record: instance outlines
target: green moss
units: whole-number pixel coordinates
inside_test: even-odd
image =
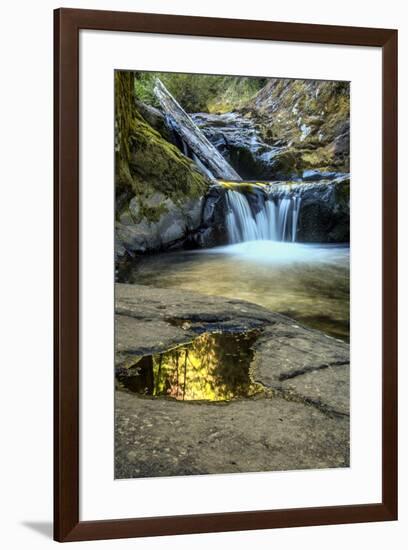
[[[326,169],[333,166],[334,160],[333,156],[327,148],[321,147],[320,148],[313,150],[309,152],[306,152],[301,155],[302,164],[305,169],[315,169],[319,168],[322,169]]]
[[[153,91],[156,78],[160,79],[166,87],[187,112],[210,112],[219,113],[228,112],[239,108],[253,97],[266,83],[266,78],[210,75],[179,73],[165,73],[157,72],[151,73],[137,72],[135,80],[135,86],[136,96],[139,100],[158,107],[157,100]]]
[[[162,193],[176,203],[189,198],[196,198],[203,194],[207,187],[208,183],[195,167],[194,163],[186,157],[172,144],[166,141],[150,126],[149,126],[137,112],[132,123],[132,133],[130,139],[131,154],[129,164],[131,173],[135,182],[134,191],[140,194],[141,190],[139,183],[148,184],[154,190]]]
[[[251,193],[258,189],[263,189],[268,186],[268,183],[262,182],[239,182],[219,181],[218,183],[223,187],[227,189],[238,191],[246,193]]]
[[[167,208],[164,204],[160,204],[156,207],[152,206],[148,206],[142,199],[139,199],[139,207],[140,207],[138,219],[134,222],[138,223],[143,220],[146,220],[152,223],[155,223],[159,221],[162,215],[168,212]]]
[[[275,160],[274,168],[277,175],[295,175],[299,173],[302,169],[301,160],[301,154],[294,148],[290,148],[283,151],[276,156],[274,160]]]
[[[349,171],[349,157],[348,142],[350,107],[349,86],[348,82],[277,79],[270,79],[265,87],[245,107],[245,112],[250,114],[258,124],[263,139],[269,144],[286,146],[288,149],[277,158],[277,167],[280,173],[295,173],[308,168]],[[308,131],[306,135],[304,131],[306,125]]]

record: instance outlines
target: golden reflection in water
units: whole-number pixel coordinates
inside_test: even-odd
[[[160,354],[142,357],[130,370],[131,376],[120,379],[121,384],[128,389],[137,393],[152,396],[166,396],[179,400],[227,401],[236,398],[252,396],[264,390],[262,386],[252,381],[250,368],[253,357],[253,351],[251,347],[260,333],[257,331],[250,331],[244,334],[210,333],[204,333],[188,344],[184,344]]]

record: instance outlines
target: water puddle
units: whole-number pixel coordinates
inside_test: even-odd
[[[228,401],[238,398],[251,397],[265,391],[263,386],[253,381],[251,374],[251,364],[254,358],[253,345],[260,334],[260,330],[252,330],[245,333],[204,333],[187,344],[183,344],[159,354],[143,356],[128,371],[127,375],[122,374],[116,375],[120,386],[141,395],[157,397],[164,396],[178,400],[193,401]]]

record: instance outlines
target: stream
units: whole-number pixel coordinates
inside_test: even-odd
[[[169,252],[143,257],[138,263],[134,263],[122,277],[122,282],[142,284],[156,287],[186,289],[210,295],[246,300],[290,317],[307,326],[318,329],[334,337],[349,341],[349,249],[348,245],[308,244],[263,240],[258,240],[202,250]]]

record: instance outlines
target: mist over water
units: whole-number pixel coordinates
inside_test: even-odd
[[[197,251],[198,254],[219,254],[233,257],[237,260],[240,260],[264,263],[271,265],[291,265],[295,263],[333,264],[334,263],[347,264],[349,256],[349,246],[292,243],[280,241],[256,240],[254,241],[247,241],[236,244]]]

